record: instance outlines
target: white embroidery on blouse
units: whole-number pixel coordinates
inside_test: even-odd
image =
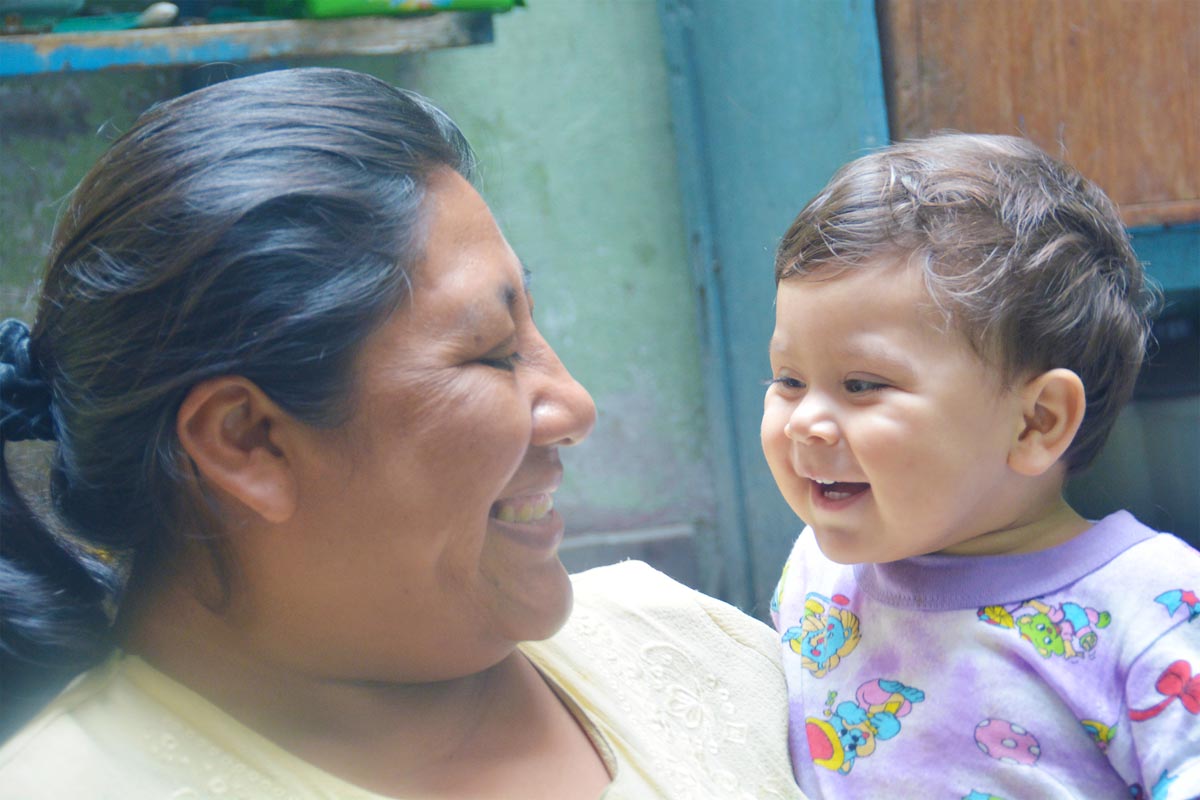
[[[157,721],[159,730],[147,730],[142,738],[147,752],[166,766],[172,776],[185,783],[169,795],[169,800],[262,800],[267,797],[282,800],[301,800],[279,784],[220,747],[184,722],[164,712]]]
[[[586,609],[575,610],[572,620],[589,661],[602,668],[588,672],[592,678],[606,681],[599,687],[635,725],[666,745],[666,763],[651,764],[651,779],[660,783],[664,796],[684,800],[709,800],[716,797],[734,800],[764,800],[796,796],[776,776],[760,776],[753,786],[743,785],[743,779],[723,766],[733,751],[747,746],[749,724],[741,718],[725,679],[690,657],[686,651],[664,640],[638,646],[631,660],[627,643],[623,653],[609,626]],[[743,756],[735,760],[752,763],[755,758]]]

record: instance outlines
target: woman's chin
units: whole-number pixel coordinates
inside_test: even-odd
[[[510,593],[497,622],[505,638],[513,642],[538,641],[550,638],[564,626],[569,618],[573,602],[573,589],[565,567],[556,557],[539,565],[514,586],[514,590]]]

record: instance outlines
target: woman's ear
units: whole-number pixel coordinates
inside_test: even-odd
[[[224,494],[235,499],[268,523],[285,523],[296,509],[297,485],[283,442],[286,428],[295,422],[253,382],[238,376],[223,376],[200,382],[189,391],[177,413],[176,428],[180,442],[205,480]]]
[[[1065,368],[1055,368],[1034,377],[1020,390],[1022,418],[1018,434],[1011,447],[1008,462],[1011,468],[1023,475],[1035,477],[1043,474],[1056,464],[1073,441],[1083,419],[1086,408],[1086,398],[1083,383],[1077,374]]]

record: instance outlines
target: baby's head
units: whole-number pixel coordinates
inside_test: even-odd
[[[1134,388],[1157,295],[1147,284],[1115,207],[1094,184],[1023,139],[1000,136],[944,134],[885,148],[846,165],[801,212],[782,239],[776,258],[777,325],[771,348],[774,379],[768,392],[762,437],[769,464],[793,508],[817,517],[830,510],[830,524],[840,523],[861,492],[886,515],[891,500],[895,519],[925,514],[928,529],[943,528],[947,537],[974,519],[987,531],[1022,521],[1012,508],[1028,503],[1034,491],[1011,474],[1035,477],[1050,473],[1044,484],[1060,491],[1062,479],[1093,461]],[[935,537],[912,550],[846,551],[847,560],[886,560],[954,545]]]

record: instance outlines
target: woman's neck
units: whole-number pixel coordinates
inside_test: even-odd
[[[121,631],[124,648],[216,705],[236,719],[299,758],[349,782],[389,797],[485,797],[508,784],[524,797],[597,797],[610,778],[588,738],[537,670],[518,649],[484,671],[442,681],[418,683],[367,682],[304,674],[263,660],[230,630],[220,615],[199,602],[183,581],[175,581],[168,589],[136,593],[122,610]]]

